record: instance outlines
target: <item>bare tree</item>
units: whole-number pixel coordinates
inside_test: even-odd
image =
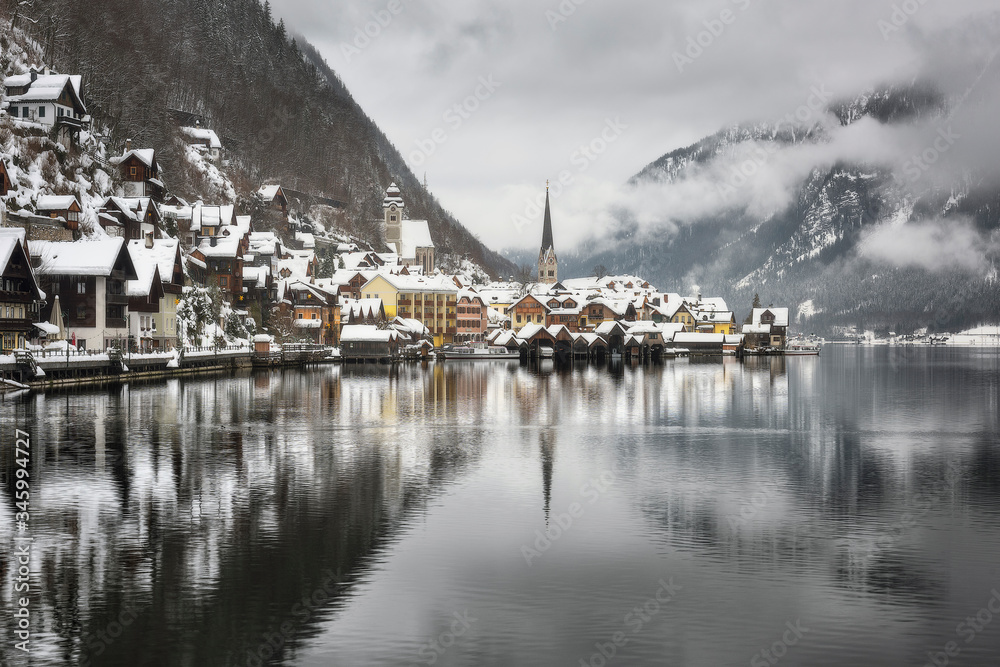
[[[595,266],[593,270],[594,275],[599,281],[608,275],[608,269],[602,264],[598,264],[600,265]]]

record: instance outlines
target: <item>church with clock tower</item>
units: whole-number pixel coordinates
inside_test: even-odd
[[[549,195],[549,188],[547,183],[542,240],[538,263],[538,284],[555,284],[558,280],[558,260],[554,248]]]

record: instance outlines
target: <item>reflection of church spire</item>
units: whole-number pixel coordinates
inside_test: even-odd
[[[552,481],[554,446],[550,439],[550,432],[545,430],[540,433],[540,446],[542,467],[544,506],[546,525],[548,525],[550,512],[551,489]]]

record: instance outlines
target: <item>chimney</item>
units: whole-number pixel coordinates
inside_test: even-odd
[[[145,249],[152,249],[154,245],[153,240],[153,233],[150,232],[145,234]]]
[[[132,150],[132,141],[129,137],[129,139],[126,139],[125,146],[125,152],[126,154]]]
[[[42,74],[46,76],[50,75],[51,73],[50,67],[46,65],[46,66],[43,67]]]

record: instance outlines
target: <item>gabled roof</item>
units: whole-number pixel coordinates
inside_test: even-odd
[[[153,263],[157,265],[161,281],[168,284],[172,283],[176,268],[183,274],[182,265],[178,266],[181,262],[179,241],[175,239],[154,239],[152,248],[145,248],[145,240],[129,240],[128,249],[138,270],[138,262]]]
[[[430,233],[428,221],[424,220],[404,220],[401,224],[401,229],[400,256],[407,258],[416,258],[416,248],[433,248],[434,244]]]
[[[770,313],[774,315],[775,319],[773,326],[780,327],[785,327],[789,326],[789,308],[759,308],[753,310],[752,318],[752,322],[755,326],[759,326],[763,317],[766,313]]]
[[[39,262],[37,274],[44,275],[89,276],[109,276],[116,267],[124,271],[126,279],[133,280],[138,278],[135,267],[125,245],[125,239],[118,237],[76,241],[29,241],[29,248],[34,259]]]
[[[124,153],[119,159],[111,161],[121,164],[129,160],[134,157],[143,164],[151,169],[158,170],[158,164],[155,155],[155,149],[132,149]]]
[[[33,299],[40,299],[45,298],[38,286],[34,271],[31,267],[21,241],[17,234],[4,234],[0,236],[0,272],[6,274],[9,265],[14,257],[19,257],[24,266],[25,266],[30,278],[30,292]]]
[[[75,205],[79,211],[80,205],[76,197],[71,195],[67,196],[50,196],[39,196],[37,201],[36,210],[40,212],[43,211],[52,211],[69,210]]]
[[[75,112],[85,115],[87,111],[86,107],[82,100],[81,91],[82,77],[78,75],[39,74],[33,82],[31,72],[13,76],[4,79],[4,88],[20,88],[28,86],[28,91],[21,95],[8,96],[8,102],[16,104],[26,102],[57,102],[64,92],[68,93],[72,100]]]
[[[258,190],[257,195],[262,198],[266,202],[271,202],[275,200],[280,193],[281,198],[285,199],[283,191],[280,185],[264,185]]]

